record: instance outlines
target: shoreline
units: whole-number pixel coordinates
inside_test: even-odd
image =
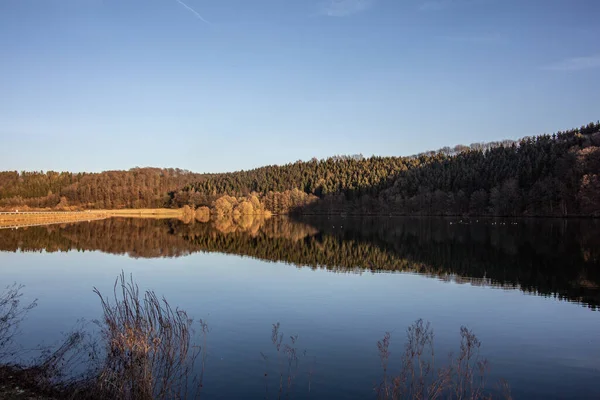
[[[173,219],[185,219],[187,215],[185,208],[174,209],[160,208],[152,209],[133,209],[68,211],[44,210],[10,211],[0,211],[0,228],[5,228],[21,226],[28,226],[80,222],[118,217],[125,218]],[[369,217],[374,218],[460,218],[468,220],[477,218],[488,219],[586,219],[594,220],[600,218],[596,216],[577,215],[559,216],[523,216],[465,215],[406,215],[391,213],[345,213],[305,213],[273,214],[273,216],[288,216],[292,218],[330,217],[353,218]]]
[[[40,225],[60,223],[80,222],[110,218],[115,217],[138,218],[154,218],[158,219],[177,218],[182,218],[185,214],[183,209],[145,209],[133,210],[127,209],[125,210],[97,210],[75,211],[51,211],[47,210],[39,211],[5,212],[0,212],[0,227],[7,227],[27,225]]]

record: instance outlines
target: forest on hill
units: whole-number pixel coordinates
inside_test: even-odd
[[[207,175],[174,169],[138,168],[127,171],[111,171],[94,174],[61,172],[0,172],[0,207],[117,208],[189,207],[219,214],[260,212],[318,214],[470,215],[521,216],[600,216],[600,121],[571,130],[525,138],[520,140],[454,146],[409,157],[387,157],[337,156],[321,160],[299,161],[281,166],[268,166],[246,171]]]
[[[107,171],[99,173],[82,173],[43,171],[22,172],[12,171],[0,172],[0,207],[62,208],[67,209],[71,207],[97,209],[144,208],[158,208],[167,206],[170,202],[170,193],[191,183],[201,181],[206,176],[179,169],[135,168],[126,171]]]
[[[516,142],[511,141],[446,148],[412,157],[374,157],[346,156],[292,163],[282,166],[269,166],[252,170],[216,175],[190,185],[173,194],[172,204],[176,206],[190,205],[195,207],[212,204],[221,195],[244,196],[254,192],[268,210],[276,214],[294,212],[298,213],[432,215],[560,216],[600,216],[600,122],[563,132],[526,138]]]

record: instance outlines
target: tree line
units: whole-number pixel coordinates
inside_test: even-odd
[[[100,173],[40,172],[0,172],[0,207],[117,208],[182,207],[198,208],[207,207],[218,213],[249,212],[250,208],[277,214],[293,213],[324,214],[472,215],[521,216],[600,216],[600,121],[571,130],[525,138],[519,140],[454,146],[409,157],[388,157],[336,156],[321,160],[299,161],[280,166],[273,165],[251,170],[208,175],[173,169],[137,168],[127,171],[109,171]]]
[[[322,160],[300,161],[281,166],[272,166],[211,176],[173,193],[171,204],[178,207],[187,204],[193,206],[210,205],[223,194],[243,196],[252,193],[258,196],[268,210],[276,214],[293,212],[323,214],[351,213],[360,214],[438,215],[555,216],[600,216],[600,121],[576,129],[510,141],[447,148],[410,157],[376,157],[338,156]]]
[[[98,209],[143,208],[152,208],[169,207],[171,200],[170,193],[188,184],[202,180],[206,176],[179,169],[134,168],[127,171],[107,171],[99,173],[81,173],[46,171],[21,172],[13,171],[0,172],[0,207],[62,208],[72,207]]]

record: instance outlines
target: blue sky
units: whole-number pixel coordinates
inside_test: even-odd
[[[594,0],[101,0],[0,0],[0,170],[51,170],[96,171],[144,166],[178,167],[199,172],[229,171],[341,154],[408,155],[449,145],[513,138],[570,128],[600,118],[600,2]]]

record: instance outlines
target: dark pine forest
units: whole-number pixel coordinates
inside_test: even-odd
[[[518,140],[455,146],[408,157],[387,157],[337,156],[321,160],[300,161],[280,166],[267,166],[251,170],[208,175],[173,169],[138,168],[127,171],[112,171],[99,173],[41,172],[0,172],[0,207],[117,208],[180,207],[214,207],[216,200],[224,196],[241,197],[255,195],[266,209],[273,213],[340,214],[456,215],[535,216],[600,216],[600,121],[571,130],[525,138]]]

